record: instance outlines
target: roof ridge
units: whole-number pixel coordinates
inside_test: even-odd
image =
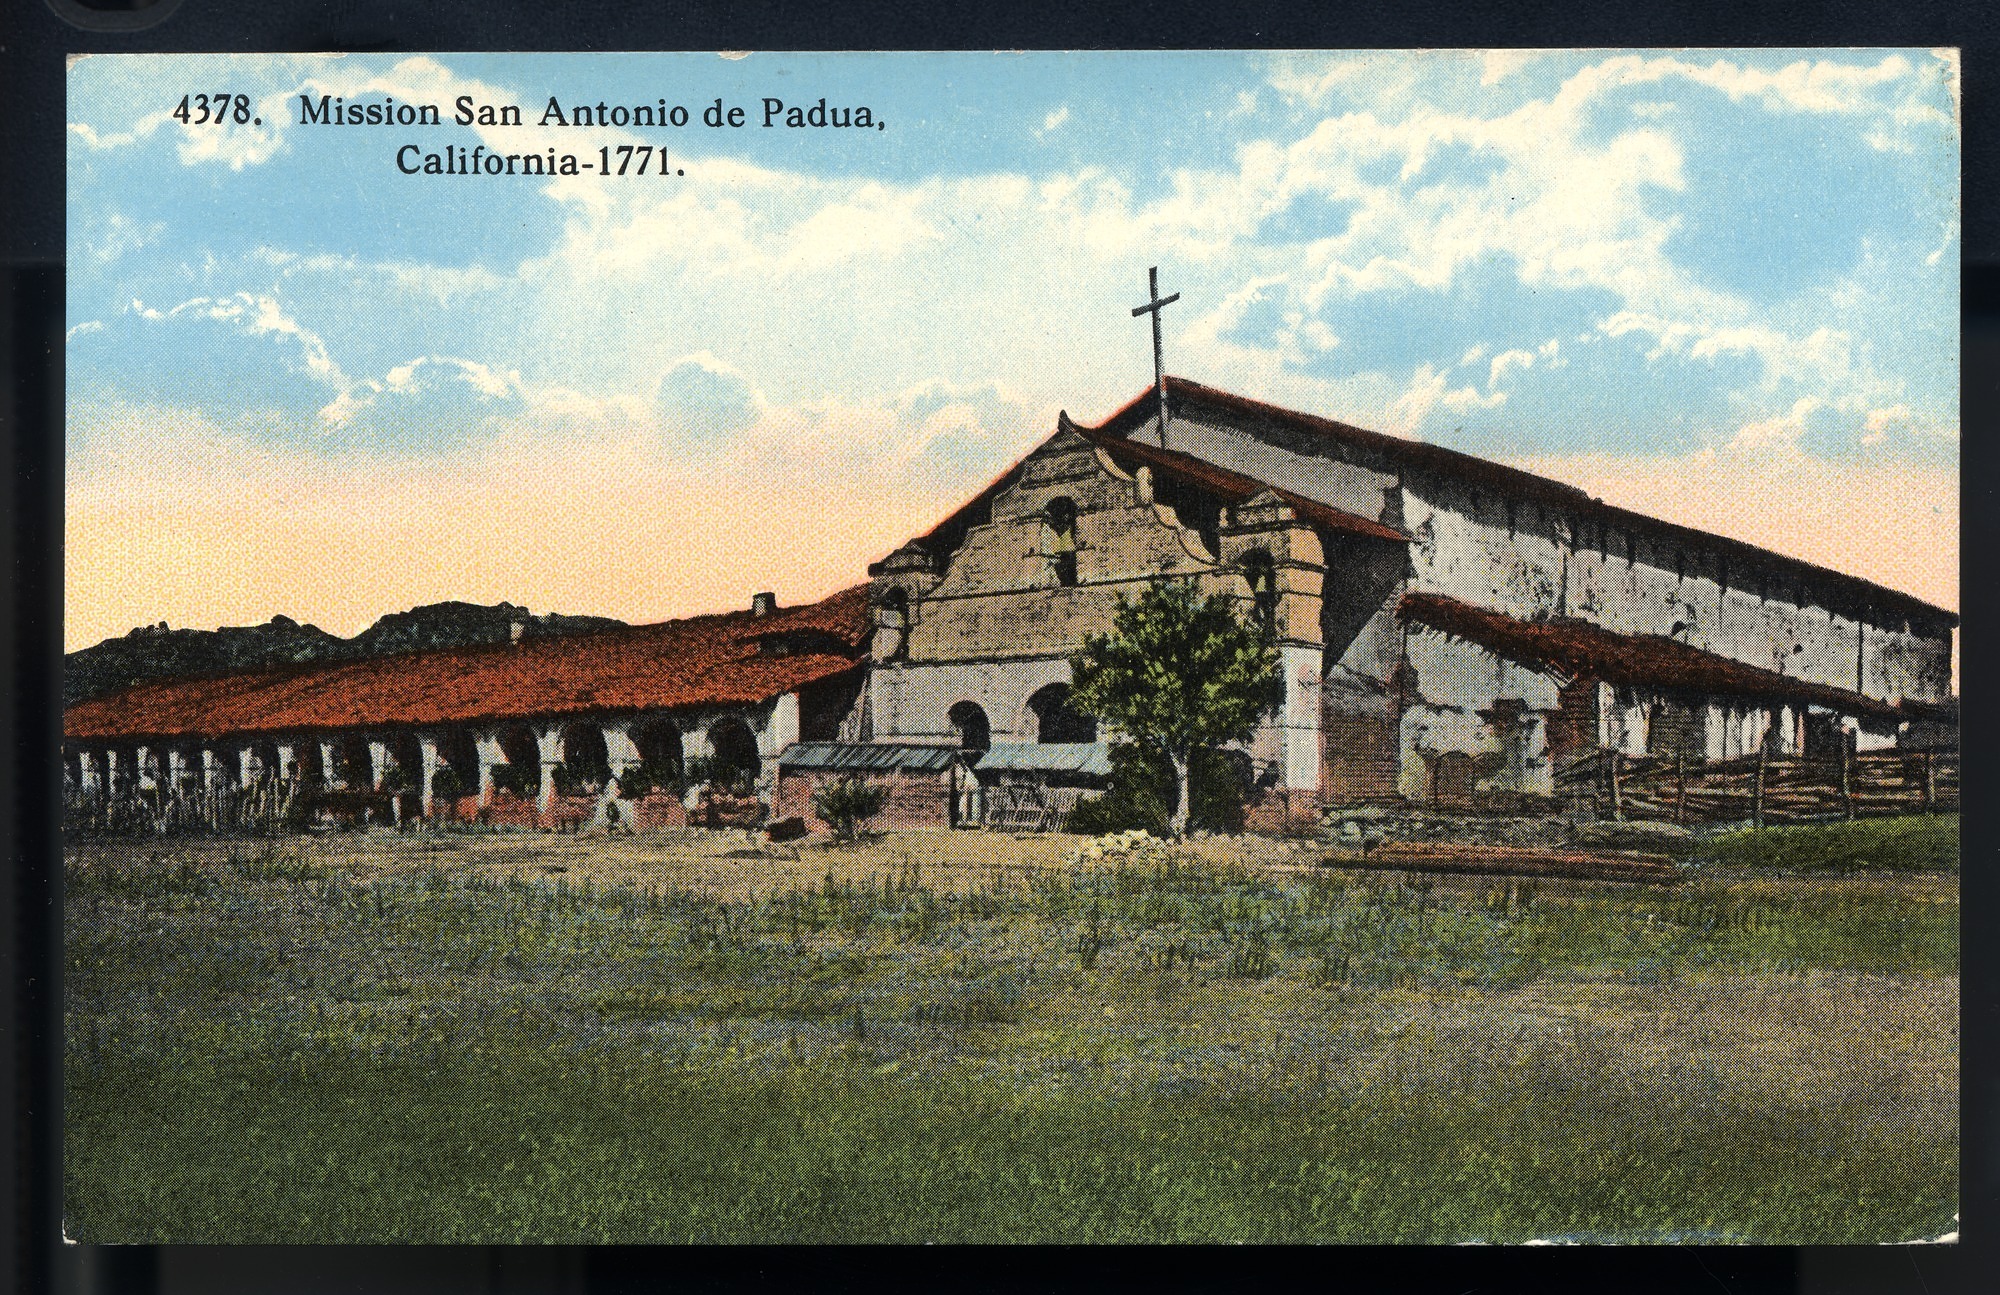
[[[1381,432],[1245,396],[1169,373],[1164,379],[1169,395],[1217,406],[1237,408],[1253,415],[1300,426],[1331,438],[1375,449],[1381,453],[1414,458],[1432,471],[1498,477],[1497,486],[1513,485],[1560,498],[1567,506],[1591,508],[1630,525],[1636,523],[1678,536],[1691,537],[1795,568],[1867,592],[1902,607],[1946,618],[1955,627],[1960,615],[1904,591],[1853,574],[1720,533],[1682,524],[1607,502],[1567,482],[1444,445]],[[1154,388],[1150,386],[1094,425],[1075,424],[1079,429],[1123,436],[1122,424],[1147,419],[1154,409]]]

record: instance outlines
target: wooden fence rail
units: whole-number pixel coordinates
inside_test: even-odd
[[[1558,793],[1569,798],[1573,808],[1602,818],[1687,823],[1749,822],[1753,824],[1806,823],[1858,818],[1956,811],[1959,807],[1959,760],[1957,752],[1891,750],[1822,758],[1747,756],[1717,762],[1670,756],[1631,756],[1615,751],[1594,751],[1562,767],[1556,775]]]

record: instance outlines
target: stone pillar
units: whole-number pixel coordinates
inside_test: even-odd
[[[338,742],[327,739],[318,739],[320,753],[323,784],[329,790],[346,785],[338,761]]]
[[[181,749],[171,747],[166,752],[165,771],[168,782],[168,790],[173,793],[179,793],[187,764],[185,754]]]
[[[554,769],[562,763],[558,728],[552,725],[534,730],[541,766],[541,779],[537,802],[538,813],[545,816],[551,811],[555,792]]]
[[[368,783],[371,790],[381,790],[386,777],[388,757],[388,748],[385,742],[371,739],[367,745],[369,754],[370,768]]]
[[[152,748],[144,745],[135,747],[134,766],[134,790],[147,790],[155,781],[150,771],[156,754]]]
[[[79,791],[85,798],[95,798],[101,785],[96,754],[87,748],[83,748],[78,753]]]
[[[439,765],[439,750],[436,735],[422,732],[418,737],[421,768],[419,786],[422,813],[427,818],[431,817],[433,809],[433,793],[435,776]]]
[[[616,778],[641,763],[640,753],[631,735],[631,722],[602,725],[602,731],[612,775]]]
[[[118,750],[114,747],[105,749],[105,767],[104,786],[107,797],[116,795],[119,785],[120,762]]]
[[[246,743],[239,746],[235,754],[238,774],[238,785],[246,788],[252,786],[256,780],[256,773],[253,773],[254,747],[250,744]]]
[[[1711,702],[1703,705],[1701,712],[1703,732],[1703,743],[1704,757],[1709,760],[1725,759],[1727,719],[1726,710],[1715,703]]]
[[[274,744],[277,756],[278,767],[275,772],[277,778],[283,781],[290,782],[297,779],[298,746],[294,743],[281,741]]]
[[[1319,788],[1321,757],[1321,679],[1319,665],[1323,653],[1320,648],[1286,643],[1280,647],[1280,664],[1284,672],[1285,698],[1277,720],[1280,727],[1280,741],[1286,789],[1313,792]]]
[[[475,734],[475,749],[478,766],[478,795],[480,807],[486,807],[491,803],[494,787],[493,770],[495,766],[505,762],[505,757],[496,732],[490,730]]]
[[[204,745],[200,752],[202,772],[202,787],[205,793],[216,789],[220,764],[215,751],[211,746]]]
[[[779,755],[787,748],[799,740],[800,728],[799,696],[795,693],[787,693],[780,696],[774,704],[759,742],[763,768],[761,779],[771,786],[774,800]]]

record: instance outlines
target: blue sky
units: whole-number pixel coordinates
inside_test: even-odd
[[[1047,433],[1059,408],[1094,420],[1150,382],[1149,332],[1130,316],[1152,264],[1182,301],[1166,313],[1169,370],[1246,394],[1528,465],[1612,498],[1956,603],[1958,137],[1954,59],[1928,51],[1662,53],[90,57],[69,75],[69,646],[161,619],[203,627],[289,614],[345,634],[412,602],[454,597],[650,619],[744,602],[753,587],[798,600],[838,588]],[[596,155],[600,145],[664,145],[685,176],[545,179],[404,176],[393,161],[402,144]],[[524,127],[300,127],[300,92],[365,101],[519,103]],[[570,103],[744,105],[741,130],[538,127],[548,97]],[[762,129],[763,97],[871,109],[881,131]],[[185,92],[245,92],[262,125],[187,128],[167,115]]]

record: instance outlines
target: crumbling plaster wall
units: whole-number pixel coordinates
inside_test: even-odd
[[[1531,500],[1511,499],[1504,489],[1348,460],[1348,449],[1313,434],[1252,419],[1239,425],[1196,415],[1177,415],[1169,427],[1169,446],[1319,501],[1367,517],[1397,521],[1412,533],[1413,586],[1523,617],[1551,614],[1577,616],[1622,633],[1669,635],[1696,647],[1767,669],[1884,699],[1940,700],[1950,693],[1951,631],[1943,626],[1910,622],[1900,611],[1870,611],[1781,563],[1761,564],[1712,546],[1645,527],[1622,527]],[[1158,434],[1149,427],[1134,437],[1156,443]]]
[[[1426,482],[1432,497],[1405,491],[1406,522],[1418,542],[1411,547],[1416,586],[1525,618],[1550,614],[1579,617],[1618,632],[1666,636],[1752,666],[1885,699],[1942,697],[1949,691],[1950,632],[1888,612],[1868,614],[1821,593],[1776,563],[1752,565],[1713,549],[1576,518],[1527,500],[1510,502],[1493,489],[1477,490],[1454,483]]]
[[[1426,629],[1409,632],[1405,648],[1416,687],[1402,710],[1400,729],[1401,755],[1398,790],[1413,801],[1430,799],[1432,763],[1449,752],[1472,756],[1477,772],[1473,789],[1546,795],[1553,792],[1553,771],[1547,750],[1547,714],[1560,706],[1557,683],[1549,676],[1519,666],[1473,644]],[[1501,701],[1519,702],[1519,712],[1510,730],[1497,727],[1493,717]]]

